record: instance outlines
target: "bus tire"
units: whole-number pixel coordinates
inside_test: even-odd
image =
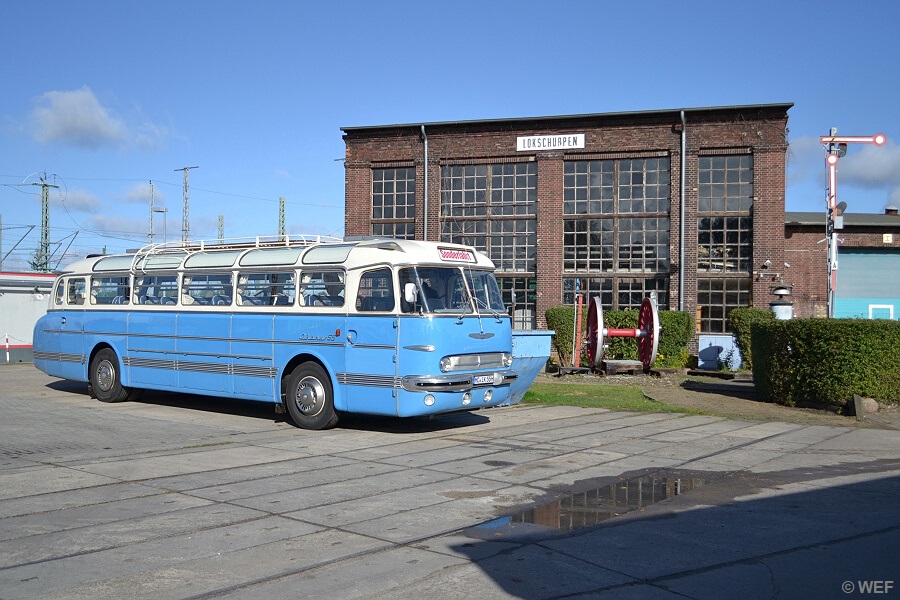
[[[305,362],[293,369],[288,378],[286,384],[285,402],[289,414],[295,425],[301,428],[313,430],[329,429],[337,423],[338,418],[334,408],[332,383],[325,370],[318,364],[314,362]]]
[[[122,386],[117,355],[111,348],[104,348],[97,352],[90,364],[89,380],[92,394],[95,398],[103,402],[120,402],[129,397],[129,390]]]

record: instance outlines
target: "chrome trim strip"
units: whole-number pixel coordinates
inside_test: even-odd
[[[273,356],[257,355],[243,355],[223,353],[214,353],[194,352],[179,350],[163,350],[157,349],[135,348],[129,347],[126,352],[137,352],[146,353],[183,355],[184,356],[195,356],[221,358],[243,360],[273,361]]]
[[[352,344],[351,347],[354,348],[365,349],[388,350],[396,350],[396,345],[374,344]]]
[[[145,333],[123,332],[70,330],[62,329],[43,329],[44,333],[89,335],[107,337],[147,338],[167,340],[185,340],[209,342],[255,343],[260,344],[300,344],[336,347],[345,347],[344,343],[339,341],[294,340],[278,339],[248,338],[220,337],[210,337]]]
[[[127,367],[172,370],[184,372],[190,372],[258,377],[272,379],[277,376],[277,369],[272,367],[258,367],[242,365],[236,365],[225,363],[211,363],[194,361],[154,359],[150,358],[124,357],[123,362]]]
[[[79,363],[83,364],[86,360],[86,356],[82,354],[81,355],[77,354],[61,353],[38,351],[33,351],[33,358],[36,360],[45,360],[59,362],[66,362]]]
[[[415,351],[430,352],[434,352],[436,349],[436,347],[432,345],[411,345],[409,346],[404,346],[403,349]]]
[[[401,383],[400,378],[392,376],[383,376],[372,374],[365,374],[347,373],[344,372],[335,374],[339,384],[348,385],[374,387],[401,388]]]

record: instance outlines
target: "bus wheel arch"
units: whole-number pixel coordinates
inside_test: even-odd
[[[334,403],[334,386],[328,371],[318,360],[310,356],[298,356],[286,366],[282,380],[282,395],[284,406],[292,421],[300,428],[316,430],[332,428],[339,421]]]
[[[110,403],[123,401],[130,398],[130,391],[122,385],[122,372],[119,359],[114,349],[106,344],[99,344],[91,354],[88,370],[88,390],[90,395],[100,401]]]

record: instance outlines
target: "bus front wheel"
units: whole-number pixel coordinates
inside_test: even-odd
[[[308,362],[300,365],[293,370],[287,380],[285,402],[291,418],[298,427],[306,429],[317,430],[332,428],[337,422],[338,418],[334,408],[333,397],[333,391],[330,379],[324,369],[316,363]]]
[[[90,364],[89,378],[91,389],[91,393],[94,397],[103,402],[120,402],[129,397],[128,390],[122,386],[117,357],[114,351],[109,348],[105,348],[96,353]]]

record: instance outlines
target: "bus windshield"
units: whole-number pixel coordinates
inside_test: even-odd
[[[400,286],[403,294],[402,311],[409,313],[446,313],[461,314],[472,313],[474,309],[480,312],[496,313],[505,311],[498,285],[492,271],[467,269],[463,272],[459,268],[449,267],[411,267],[402,269],[399,273]]]
[[[505,312],[502,296],[498,285],[493,273],[489,271],[466,269],[466,280],[472,292],[478,312],[487,312],[493,314]]]

